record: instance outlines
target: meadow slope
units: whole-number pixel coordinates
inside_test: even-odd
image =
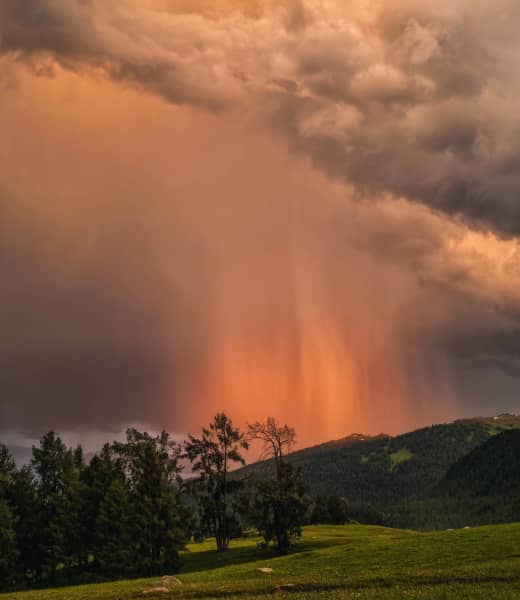
[[[235,541],[227,554],[216,554],[211,541],[191,546],[183,555],[184,565],[178,576],[183,585],[171,585],[171,592],[145,596],[155,598],[235,598],[246,599],[259,598],[275,592],[277,596],[297,600],[309,598],[472,598],[520,598],[520,523],[441,532],[421,533],[370,526],[322,526],[305,528],[304,537],[294,552],[286,556],[277,556],[270,550],[256,549],[257,538],[247,538]],[[143,592],[161,583],[155,578],[0,595],[2,600],[124,600],[143,597]],[[274,569],[271,573],[258,572],[263,567]]]

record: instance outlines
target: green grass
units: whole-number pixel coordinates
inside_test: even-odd
[[[211,541],[191,546],[183,556],[184,565],[177,577],[184,583],[167,593],[151,597],[192,599],[231,598],[248,600],[265,597],[277,590],[275,597],[299,600],[315,598],[400,599],[412,598],[439,599],[520,598],[520,523],[441,532],[421,533],[370,526],[322,526],[305,528],[303,538],[296,551],[286,556],[277,556],[270,550],[257,550],[255,538],[236,540],[227,553],[217,554]],[[2,595],[0,600],[124,600],[142,597],[142,591],[155,585],[158,579],[129,581]],[[273,572],[265,575],[256,570],[260,567],[271,567]]]

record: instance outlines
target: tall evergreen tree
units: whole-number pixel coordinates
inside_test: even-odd
[[[181,480],[180,475],[182,468],[180,461],[181,448],[177,443],[171,440],[168,433],[164,431],[156,437],[129,428],[126,443],[114,445],[115,450],[123,459],[131,495],[135,508],[135,536],[139,558],[139,569],[145,574],[155,575],[166,570],[175,570],[179,564],[178,552],[186,542],[185,518],[184,509],[180,500]]]
[[[80,479],[80,472],[81,464],[76,461],[75,452],[69,449],[64,454],[62,475],[63,481],[63,491],[57,502],[57,512],[56,527],[62,546],[60,550],[64,568],[70,582],[75,571],[80,571],[85,558],[84,539],[82,523],[82,508],[83,504],[82,487]]]
[[[75,464],[73,451],[67,448],[59,437],[52,430],[41,439],[40,447],[33,447],[33,457],[31,462],[36,475],[40,512],[40,534],[38,546],[42,554],[41,574],[55,583],[58,564],[64,564],[69,577],[82,554],[81,545],[82,541],[81,534],[79,496],[79,472]]]
[[[100,503],[95,526],[94,551],[97,568],[107,577],[119,577],[131,575],[135,571],[136,557],[136,541],[134,535],[134,524],[136,515],[128,487],[125,481],[120,479],[114,479]]]
[[[232,421],[223,413],[218,413],[207,428],[203,428],[201,438],[190,435],[184,445],[185,455],[192,463],[193,472],[199,474],[200,488],[200,502],[206,518],[211,525],[215,536],[218,551],[227,550],[233,531],[233,525],[237,507],[234,495],[241,482],[229,480],[229,470],[233,463],[246,464],[240,450],[248,449],[248,443],[244,433],[234,427]]]
[[[82,505],[82,529],[84,537],[84,545],[88,555],[94,556],[95,560],[94,565],[104,570],[97,560],[100,554],[104,532],[99,530],[101,526],[98,520],[101,506],[113,483],[117,482],[126,483],[123,461],[116,453],[112,445],[106,443],[98,454],[94,455],[87,466],[82,470],[80,476],[82,487],[83,500]]]
[[[30,467],[25,466],[14,472],[9,494],[14,518],[14,525],[19,554],[17,569],[18,580],[24,581],[29,585],[35,581],[42,560],[42,556],[38,545],[39,535],[39,528],[41,524],[40,513],[40,506],[33,473]]]

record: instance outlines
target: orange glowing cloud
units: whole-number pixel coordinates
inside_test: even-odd
[[[424,2],[284,2],[129,0],[116,4],[41,0],[39,19],[29,19],[20,2],[7,0],[2,7],[0,97],[0,202],[4,285],[0,305],[6,321],[0,351],[3,387],[0,421],[13,428],[113,428],[130,421],[181,431],[197,428],[217,411],[226,410],[241,424],[272,415],[297,427],[300,445],[360,432],[395,432],[487,408],[508,411],[517,396],[520,269],[516,212],[516,136],[510,135],[517,79],[495,67],[510,60],[498,33],[511,43],[514,32],[506,23],[491,25],[486,2],[442,2],[433,9]],[[489,376],[502,395],[491,401],[482,381]],[[512,2],[499,0],[505,15],[516,16]],[[461,27],[466,29],[460,45],[452,43]]]

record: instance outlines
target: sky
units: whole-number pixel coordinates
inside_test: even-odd
[[[197,432],[217,411],[225,411],[240,425],[271,415],[296,427],[300,447],[357,432],[391,434],[460,417],[518,411],[520,384],[520,133],[518,98],[520,90],[520,6],[516,0],[171,0],[0,0],[0,321],[0,436],[21,456],[50,427],[92,450],[133,424],[152,431],[166,429],[176,436]]]

